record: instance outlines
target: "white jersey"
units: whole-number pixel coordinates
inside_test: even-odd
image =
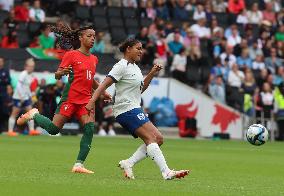
[[[143,76],[139,67],[134,63],[135,64],[128,63],[128,61],[124,59],[122,59],[117,63],[115,64],[110,72],[109,71],[108,77],[111,77],[115,82],[115,93],[113,109],[114,116],[116,117],[121,114],[131,110],[135,108],[140,108],[141,98],[141,94],[144,82]]]
[[[13,99],[26,100],[30,99],[31,97],[31,93],[30,86],[32,82],[33,78],[33,75],[28,73],[26,70],[20,73],[18,80],[18,82],[13,95]]]

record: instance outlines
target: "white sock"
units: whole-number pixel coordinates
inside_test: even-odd
[[[16,119],[13,117],[9,117],[8,124],[8,131],[13,131],[15,124]]]
[[[145,144],[142,144],[142,145],[138,147],[138,148],[133,154],[130,158],[127,159],[128,161],[131,165],[131,166],[135,166],[134,165],[147,157],[147,149]]]
[[[166,161],[161,150],[160,149],[159,145],[156,143],[152,143],[147,146],[147,153],[150,158],[155,161],[155,162],[160,169],[161,172],[164,173],[169,173],[170,171],[170,170],[167,165]]]
[[[29,131],[34,130],[34,120],[31,120],[29,121],[28,122]]]
[[[74,167],[84,167],[83,164],[84,163],[76,162],[74,165]]]

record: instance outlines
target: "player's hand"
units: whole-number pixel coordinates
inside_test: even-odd
[[[112,102],[112,97],[109,93],[105,92],[103,96],[104,102],[108,103]]]
[[[151,73],[152,71],[155,75],[156,74],[162,69],[163,69],[163,66],[161,64],[155,63],[151,70]]]
[[[89,114],[93,112],[94,110],[95,112],[95,101],[94,103],[91,99],[85,107],[86,109],[89,113]]]
[[[61,73],[63,74],[61,75],[69,75],[72,71],[72,66],[70,65],[66,68],[62,69]]]

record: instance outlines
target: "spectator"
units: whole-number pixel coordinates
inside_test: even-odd
[[[276,42],[277,41],[279,41],[284,42],[284,25],[281,25],[278,29],[278,30],[275,35]]]
[[[281,59],[277,57],[276,48],[271,48],[270,51],[270,57],[265,58],[265,64],[266,68],[268,68],[269,69],[271,73],[275,73],[275,69],[278,67],[282,66],[282,61]]]
[[[223,29],[219,26],[217,18],[214,16],[213,15],[211,22],[211,28],[210,26],[212,35],[217,32],[220,31],[222,34],[221,38],[222,36],[223,38]],[[212,39],[214,39],[213,36]]]
[[[213,51],[212,50],[213,54],[214,58],[215,58],[219,57],[221,53],[225,51],[225,48],[227,44],[227,42],[226,38],[223,37],[223,31],[220,27],[220,29],[216,29],[213,31],[212,42],[211,41],[212,45]]]
[[[175,29],[172,21],[167,21],[165,24],[165,26],[163,30],[165,34],[165,36],[167,36],[175,31]],[[173,40],[173,36],[172,38],[171,36],[172,40],[169,41],[172,41]]]
[[[79,5],[84,6],[88,6],[89,7],[98,5],[97,4],[97,0],[80,0],[78,1]]]
[[[180,51],[183,47],[183,46],[180,42],[180,35],[178,32],[174,34],[174,40],[168,43],[169,53],[170,51],[170,56],[172,56],[179,53]]]
[[[230,13],[237,14],[241,13],[243,9],[244,11],[245,7],[245,3],[244,0],[229,0],[228,5],[228,10]]]
[[[196,35],[200,38],[204,38],[208,39],[212,36],[211,35],[210,29],[205,26],[206,22],[206,19],[204,18],[200,18],[197,23],[197,24],[192,25],[191,28],[192,30],[195,34]]]
[[[182,45],[184,43],[184,39],[181,35],[181,33],[179,29],[180,28],[176,28],[172,31],[174,32],[169,33],[166,38],[166,42],[168,43],[174,40],[175,34],[180,34],[179,39],[179,41]]]
[[[264,113],[264,118],[270,118],[271,116],[271,112],[273,111],[274,99],[271,87],[269,83],[266,82],[263,84],[262,91],[260,92],[258,105],[262,108],[262,110]]]
[[[96,36],[96,37],[93,47],[90,49],[91,53],[105,53],[105,41],[103,40],[104,34],[103,32],[98,32]]]
[[[186,55],[185,50],[184,48],[181,48],[178,54],[175,54],[173,60],[171,67],[172,74],[173,78],[174,78],[184,83],[187,83],[186,67],[187,63],[187,59]]]
[[[18,26],[18,21],[16,21],[15,16],[15,12],[13,8],[9,13],[9,17],[3,21],[4,25],[3,23],[4,30],[3,28],[4,31],[3,34],[6,35],[9,33],[10,33],[16,30]]]
[[[152,23],[149,27],[148,34],[150,39],[154,41],[155,41],[155,40],[157,37],[157,35],[159,31],[163,31],[164,27],[164,20],[160,19],[161,18],[156,18],[154,22],[155,23]]]
[[[184,39],[183,43],[186,50],[186,54],[189,54],[191,50],[192,51],[198,55],[196,56],[201,56],[200,45],[200,41],[199,39],[194,33],[191,29],[192,28],[188,28],[186,31],[186,37]]]
[[[146,5],[146,15],[147,17],[153,19],[151,20],[155,20],[157,14],[155,8],[154,10],[153,1],[151,0],[147,0]]]
[[[245,50],[249,50],[248,47],[248,41],[245,39],[241,39],[241,42],[234,47],[233,50],[234,55],[238,57],[242,55],[242,51]]]
[[[227,5],[228,6],[226,1],[224,0],[212,0],[213,11],[217,13],[225,13],[227,9]]]
[[[197,9],[195,10],[193,15],[193,19],[197,21],[201,19],[205,19],[206,17],[206,11],[205,13],[203,5],[199,4],[198,6],[197,4]]]
[[[273,76],[273,85],[277,86],[283,82],[284,82],[284,67],[282,66],[276,68],[276,72]]]
[[[252,69],[255,70],[260,70],[265,69],[265,63],[263,61],[263,56],[260,54],[258,54],[255,59],[255,61],[253,61],[252,65]]]
[[[226,93],[227,95],[227,97],[226,97],[228,105],[242,112],[243,111],[244,97],[243,92],[241,88],[242,84],[244,80],[244,73],[238,69],[237,63],[236,65],[235,62],[232,66],[232,70],[230,72],[229,70],[228,79],[228,88]]]
[[[156,9],[157,17],[161,18],[165,20],[168,20],[169,18],[169,11],[165,3],[165,0],[157,0],[156,3]]]
[[[23,0],[21,5],[17,5],[14,9],[15,13],[15,20],[24,22],[28,22],[29,20],[29,6],[30,2],[27,0]]]
[[[236,46],[236,45],[241,43],[241,36],[240,38],[239,33],[237,28],[234,24],[232,27],[231,34],[228,38],[227,43],[228,45],[233,47]]]
[[[7,113],[8,110],[5,103],[8,96],[8,89],[11,84],[11,80],[9,71],[4,68],[4,58],[0,57],[0,133],[7,130],[7,127],[5,126],[7,122],[9,117],[9,113]]]
[[[135,39],[139,40],[142,44],[142,46],[144,49],[149,42],[150,41],[148,37],[148,28],[146,27],[141,27],[140,31],[135,37]]]
[[[233,53],[233,49],[232,47],[227,45],[226,48],[225,52],[223,52],[220,56],[222,65],[223,64],[225,63],[225,59],[227,58],[228,60],[229,66],[232,67],[232,65],[236,63],[236,57]]]
[[[225,97],[225,86],[223,82],[222,76],[218,75],[220,76],[216,76],[214,81],[210,83],[209,88],[209,95],[215,100],[221,103],[226,104]]]
[[[1,47],[4,48],[19,48],[19,45],[16,31],[12,31],[14,32],[9,32],[8,35],[3,37],[1,43]]]
[[[158,33],[158,36],[156,41],[155,42],[155,58],[154,62],[159,63],[163,65],[163,67],[166,67],[167,63],[167,53],[168,49],[166,41],[164,38],[164,35],[162,33]],[[163,76],[165,72],[165,69],[162,69],[160,72],[160,76]]]
[[[7,91],[4,96],[2,95],[0,106],[1,106],[0,113],[0,133],[4,131],[7,131],[7,126],[8,120],[12,110],[13,102],[12,97],[13,93],[13,89],[11,85],[8,85],[7,87]]]
[[[252,61],[250,57],[249,56],[249,51],[246,47],[245,49],[242,49],[242,53],[241,56],[237,57],[237,63],[240,69],[244,70],[244,69],[248,68],[252,68]]]
[[[259,88],[261,89],[264,83],[268,81],[267,78],[268,80],[268,71],[265,67],[264,69],[261,69],[260,72],[259,76],[256,78],[256,82],[258,87]]]
[[[0,0],[0,10],[10,11],[13,7],[14,5],[14,0]]]
[[[45,22],[45,14],[44,10],[41,9],[41,4],[40,0],[35,0],[32,8],[30,8],[29,13],[29,15],[30,21],[37,22]]]
[[[174,9],[174,17],[172,17],[176,20],[187,20],[189,16],[187,10],[185,8],[186,3],[185,0],[178,0],[177,3],[177,4]]]
[[[215,59],[215,66],[212,67],[210,71],[210,75],[213,76],[210,78],[214,78],[218,76],[222,76],[222,77],[226,82],[228,74],[230,69],[229,68],[228,66],[224,66],[221,62],[221,59],[219,57]]]
[[[107,5],[110,6],[117,7],[121,7],[122,5],[122,1],[120,0],[107,0]]]
[[[43,49],[54,48],[54,44],[55,42],[54,38],[50,36],[51,31],[49,26],[47,25],[45,25],[42,30],[42,32],[40,36],[38,37],[39,39],[39,43],[41,48]]]
[[[242,85],[242,88],[245,94],[249,94],[252,97],[254,94],[257,87],[254,76],[251,70],[252,69],[246,69],[244,79],[244,81]]]
[[[284,84],[283,82],[277,86],[274,91],[275,109],[276,113],[276,117],[278,128],[278,138],[277,136],[276,140],[284,141],[284,106],[283,102],[284,98]]]
[[[257,55],[259,55],[263,56],[263,53],[261,49],[259,48],[258,43],[257,41],[254,41],[252,45],[252,46],[249,47],[249,55],[251,59],[255,59]]]
[[[236,23],[245,25],[248,24],[249,21],[248,20],[247,12],[246,9],[243,9],[241,13],[237,16]]]
[[[262,12],[260,11],[259,11],[258,7],[258,3],[253,3],[252,8],[252,9],[247,12],[248,20],[250,24],[260,24],[262,22],[263,18]]]
[[[263,18],[263,20],[267,20],[268,21],[272,23],[270,24],[276,24],[276,16],[273,10],[273,6],[272,3],[267,2],[265,6],[265,10],[262,12]]]
[[[137,8],[138,7],[137,0],[122,0],[122,5],[125,7]]]

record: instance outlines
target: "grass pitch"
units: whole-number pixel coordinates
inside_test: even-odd
[[[129,138],[94,137],[93,146],[85,165],[89,169],[96,170],[94,175],[71,174],[70,170],[78,153],[80,137],[53,137],[43,136],[35,137],[23,136],[12,138],[0,135],[0,196],[26,195],[30,196],[85,195],[129,195],[133,196],[140,195],[206,195],[270,195],[284,195],[284,143],[268,143],[260,147],[256,147],[241,141],[207,141],[166,139],[162,149],[169,165],[171,168],[192,170],[190,175],[181,180],[164,181],[156,165],[149,158],[135,166],[134,172],[137,180],[130,181],[123,178],[121,170],[117,168],[118,161],[128,157],[140,145],[142,141]]]

